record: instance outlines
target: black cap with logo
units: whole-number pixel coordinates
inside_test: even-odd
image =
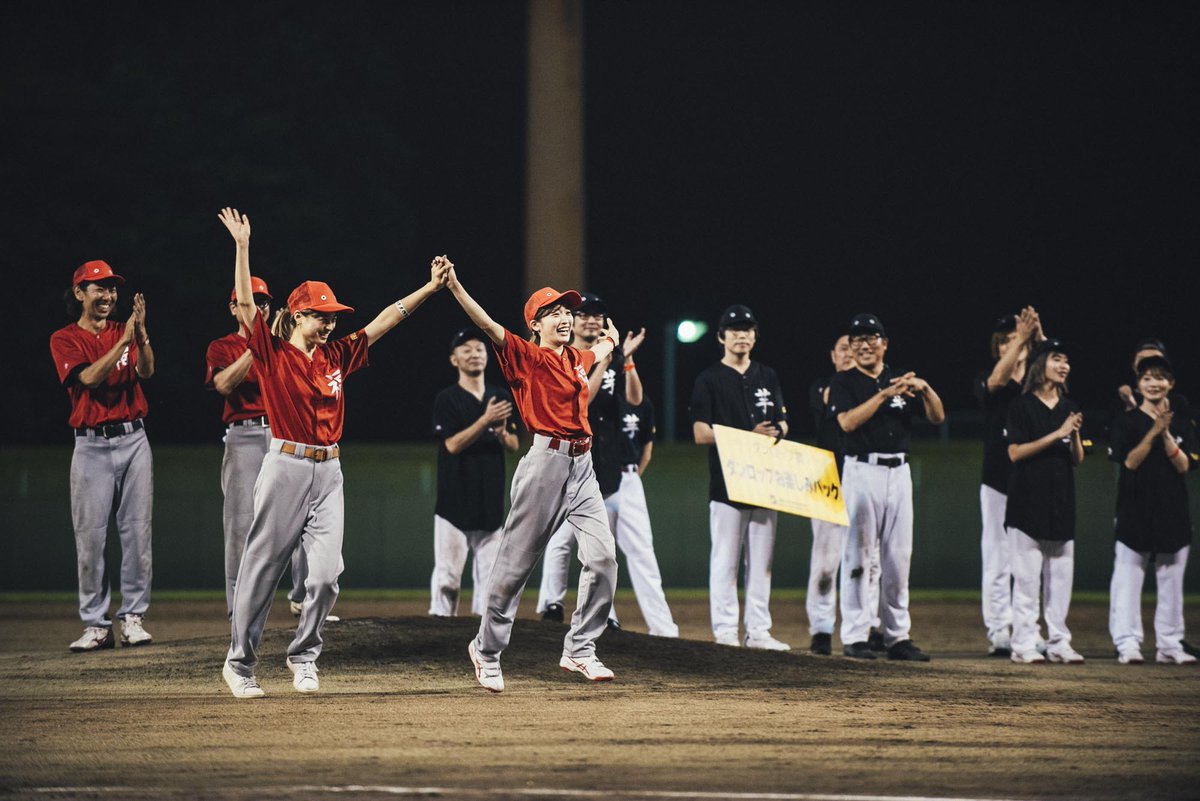
[[[472,340],[478,340],[486,344],[485,337],[480,329],[473,327],[466,327],[456,332],[452,338],[450,344],[450,353],[452,354],[455,349],[465,343]]]
[[[573,310],[577,313],[607,315],[608,312],[606,304],[603,299],[592,293],[580,291],[581,303]]]
[[[736,329],[753,327],[759,325],[752,311],[746,305],[736,304],[727,308],[721,315],[718,325],[718,329],[732,328]]]
[[[886,338],[886,332],[882,323],[877,316],[869,313],[861,313],[854,316],[851,320],[848,328],[847,333],[851,338],[857,335],[874,333]]]

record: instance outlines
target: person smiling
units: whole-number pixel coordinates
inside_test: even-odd
[[[354,309],[338,302],[328,283],[305,281],[289,294],[286,311],[276,316],[272,332],[256,303],[249,267],[250,219],[227,207],[218,216],[236,242],[234,289],[239,322],[248,332],[247,346],[252,353],[273,435],[254,488],[254,512],[237,576],[231,620],[231,644],[221,674],[236,698],[256,698],[265,695],[254,674],[258,650],[275,589],[298,543],[307,556],[306,596],[295,636],[287,650],[286,664],[293,674],[293,687],[302,694],[319,691],[316,661],[321,651],[321,630],[337,598],[344,524],[344,498],[339,446],[344,416],[343,382],[352,373],[368,365],[368,347],[410,315],[422,303],[445,285],[449,268],[443,257],[433,259],[427,284],[381,311],[371,323],[347,336],[330,342],[340,312]]]
[[[1082,414],[1066,393],[1070,366],[1066,344],[1052,337],[1037,344],[1030,350],[1022,395],[1010,405],[1006,423],[1009,459],[1014,463],[1009,480],[1004,524],[1011,535],[1012,611],[1011,661],[1023,664],[1043,662],[1082,663],[1085,659],[1070,646],[1071,634],[1066,624],[1073,582],[1075,511],[1074,469],[1085,457],[1081,438]],[[1045,656],[1037,649],[1039,590],[1043,599],[1047,635]]]
[[[529,341],[502,327],[466,292],[451,264],[448,288],[471,320],[492,343],[525,427],[533,434],[533,443],[514,472],[511,488],[511,504],[489,580],[487,605],[477,635],[467,647],[479,684],[491,692],[501,692],[505,685],[499,657],[510,642],[513,624],[524,586],[554,531],[567,521],[574,527],[582,569],[578,584],[577,603],[558,666],[592,681],[611,681],[615,674],[595,656],[595,641],[604,631],[615,588],[617,571],[615,544],[591,458],[591,431],[587,417],[589,368],[615,351],[619,340],[615,328],[609,320],[593,348],[582,351],[571,346],[573,314],[583,299],[576,290],[558,291],[548,286],[533,292],[524,305],[524,320],[532,335]]]

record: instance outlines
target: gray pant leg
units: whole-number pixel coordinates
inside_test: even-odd
[[[109,517],[111,513],[116,484],[112,459],[107,439],[91,435],[84,437],[76,437],[70,472],[71,510],[77,553],[80,618],[85,626],[112,626],[108,616],[111,594],[105,571],[104,556]]]
[[[122,601],[117,617],[123,619],[128,615],[144,616],[149,606],[152,574],[153,463],[151,450],[145,431],[141,430],[112,440],[118,466],[116,522],[122,549],[121,583]]]
[[[343,476],[337,459],[316,465],[313,490],[315,503],[311,510],[302,535],[300,544],[305,556],[308,571],[303,585],[306,601],[298,623],[296,635],[286,651],[293,662],[315,662],[321,651],[321,630],[336,601],[339,591],[338,578],[343,571],[342,550],[344,527],[344,509]]]
[[[227,611],[232,614],[234,591],[240,563],[253,517],[254,486],[271,438],[270,429],[258,426],[249,427],[233,426],[228,429],[225,438],[225,450],[222,466],[221,485],[224,498],[223,509],[223,521]]]
[[[511,505],[489,580],[487,609],[481,620],[479,632],[475,642],[477,652],[483,662],[495,662],[509,642],[513,623],[523,589],[550,536],[565,520],[568,510],[565,499],[572,459],[544,448],[534,446],[521,460],[514,474],[511,491]]]
[[[567,487],[568,520],[575,529],[578,553],[582,566],[578,585],[577,604],[572,617],[571,626],[564,640],[564,655],[576,658],[585,658],[594,654],[596,640],[604,631],[613,601],[617,577],[616,547],[604,501],[599,488],[589,453],[574,459]]]
[[[308,567],[307,556],[302,544],[298,544],[290,559],[291,588],[288,594],[289,601],[298,603],[302,603],[306,596],[306,584],[308,573]]]

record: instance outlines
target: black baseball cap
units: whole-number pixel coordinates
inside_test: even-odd
[[[1069,356],[1071,351],[1066,342],[1057,338],[1048,338],[1035,344],[1030,351],[1028,358],[1030,362],[1043,355],[1053,352],[1061,353]]]
[[[603,299],[593,293],[585,292],[580,292],[581,302],[574,311],[578,313],[598,314],[607,315],[607,306]]]
[[[1173,378],[1174,371],[1170,361],[1165,356],[1149,356],[1140,360],[1134,370],[1139,378],[1147,372],[1156,368],[1164,372]]]
[[[1147,337],[1138,341],[1134,349],[1135,354],[1140,351],[1153,349],[1159,351],[1165,355],[1167,351],[1166,345],[1159,339],[1151,337]]]
[[[1015,330],[1017,323],[1017,315],[1013,314],[1009,314],[1000,317],[994,322],[993,333],[1007,333]]]
[[[718,329],[733,328],[737,329],[753,327],[759,325],[753,313],[746,305],[736,304],[727,308],[721,315],[718,325]]]
[[[465,343],[472,340],[478,340],[482,342],[486,345],[484,334],[478,328],[472,327],[466,327],[456,332],[452,338],[450,344],[450,353],[452,354],[455,349]]]
[[[856,335],[867,333],[877,333],[882,337],[886,338],[887,334],[881,321],[877,316],[869,313],[859,313],[852,318],[850,322],[846,333],[852,337]]]

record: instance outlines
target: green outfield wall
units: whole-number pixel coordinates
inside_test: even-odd
[[[428,445],[343,443],[342,458],[346,484],[345,588],[427,587],[432,563],[432,519],[436,478],[434,447]],[[72,590],[76,585],[74,543],[69,510],[68,479],[71,450],[69,441],[61,449],[5,448],[1,461],[3,478],[2,590]],[[222,449],[214,447],[154,447],[155,481],[154,534],[154,587],[161,589],[221,589],[223,585],[220,472]],[[978,492],[980,445],[968,441],[917,442],[913,462],[916,522],[911,587],[978,589],[980,573]],[[695,446],[659,444],[644,480],[664,582],[667,587],[706,587],[708,562],[707,473],[704,450]],[[1111,575],[1112,531],[1116,469],[1098,448],[1078,470],[1077,589],[1106,590]],[[811,536],[807,519],[781,514],[774,569],[776,587],[802,587],[806,584]],[[1189,476],[1193,520],[1200,519],[1200,484],[1195,473]],[[110,576],[114,578],[119,556],[114,531],[109,541]],[[1187,590],[1197,591],[1196,559],[1188,567]]]

